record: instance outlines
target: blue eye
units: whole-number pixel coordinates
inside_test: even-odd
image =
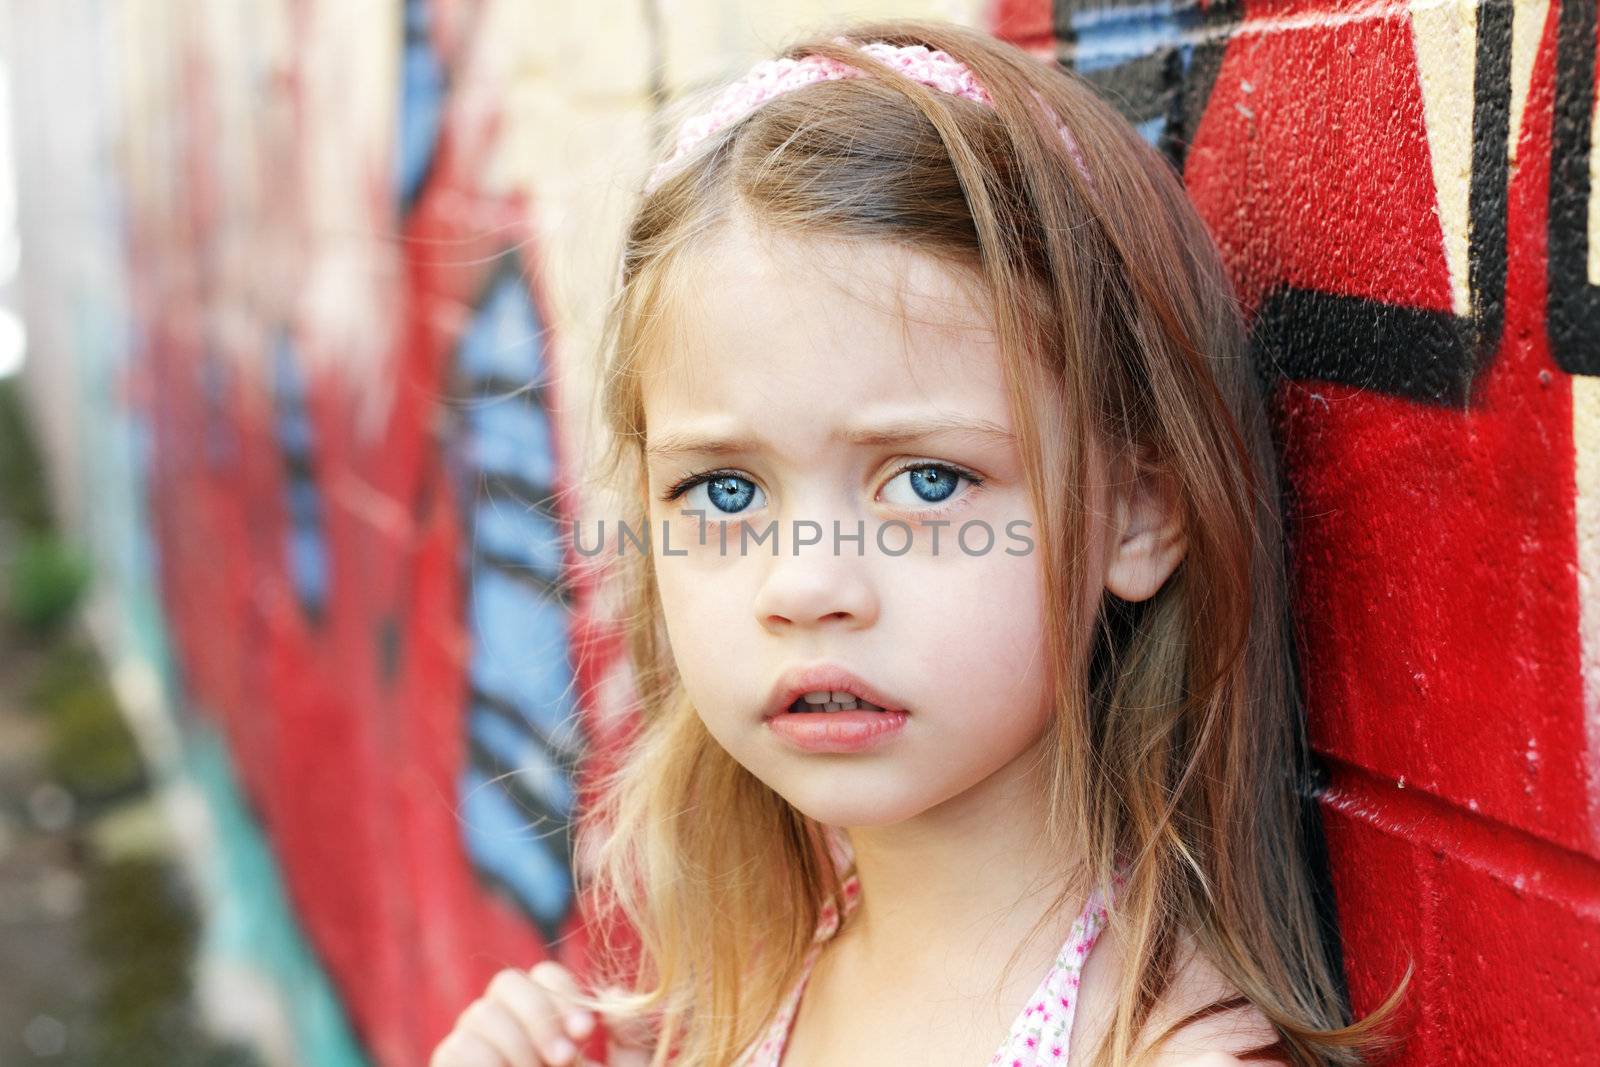
[[[924,463],[904,467],[885,487],[886,497],[890,503],[913,508],[920,505],[941,503],[951,497],[957,490],[959,483],[964,480],[977,484],[979,480],[956,468],[943,464]],[[915,499],[894,499],[887,488],[902,480],[902,476],[914,495]]]
[[[683,510],[701,511],[712,517],[718,514],[733,515],[766,505],[764,494],[752,480],[731,470],[715,470],[689,474],[668,487],[662,497],[667,501],[683,500]],[[963,469],[944,463],[920,462],[902,466],[884,487],[885,498],[888,503],[913,511],[931,504],[940,504],[954,496],[963,480],[975,486],[982,484],[984,479]],[[891,488],[903,480],[910,488],[911,496],[894,493]]]
[[[746,509],[761,492],[753,482],[741,476],[726,472],[705,474],[674,486],[668,495],[668,500],[683,497],[685,510],[701,510],[710,513],[736,514]],[[698,491],[705,489],[705,503],[698,498]]]

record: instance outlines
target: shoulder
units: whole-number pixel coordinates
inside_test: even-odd
[[[1183,1024],[1157,1048],[1152,1067],[1227,1067],[1248,1062],[1239,1058],[1240,1054],[1274,1044],[1280,1036],[1261,1009],[1243,999],[1238,991],[1202,953],[1188,933],[1180,939],[1177,970],[1170,988],[1153,1014],[1147,1033],[1152,1040],[1174,1023],[1215,1005],[1217,1009]],[[1271,1067],[1288,1063],[1287,1058],[1247,1061],[1255,1067]]]
[[[1262,1011],[1242,998],[1237,988],[1201,953],[1191,935],[1186,932],[1179,937],[1174,978],[1154,1008],[1136,1045],[1152,1043],[1176,1023],[1178,1028],[1152,1051],[1151,1067],[1222,1067],[1247,1062],[1253,1067],[1288,1067],[1288,1053],[1244,1060],[1244,1054],[1273,1045],[1280,1036]],[[1115,991],[1127,980],[1127,948],[1109,927],[1088,959],[1084,974],[1082,1033],[1075,1028],[1073,1042],[1096,1048],[1110,1025]],[[1185,1022],[1180,1022],[1207,1008],[1235,1000],[1239,1002]]]

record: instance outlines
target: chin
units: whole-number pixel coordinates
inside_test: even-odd
[[[894,825],[911,819],[929,809],[935,802],[926,797],[889,788],[864,793],[858,785],[848,793],[822,776],[802,783],[789,782],[772,785],[793,807],[810,818],[828,825],[849,828],[859,828]]]

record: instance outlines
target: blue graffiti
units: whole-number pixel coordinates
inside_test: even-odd
[[[315,436],[308,409],[306,382],[288,335],[280,332],[273,341],[275,429],[283,462],[286,501],[289,520],[285,546],[291,580],[303,611],[314,620],[320,620],[326,607],[329,590],[329,568],[321,492],[315,480]]]
[[[467,615],[473,645],[469,665],[468,762],[458,783],[468,851],[478,872],[502,888],[552,941],[574,903],[570,827],[576,804],[574,778],[583,743],[578,735],[575,675],[570,662],[569,602],[563,582],[559,522],[550,505],[556,477],[554,435],[544,391],[546,373],[543,328],[520,271],[505,268],[488,288],[457,350],[451,406],[457,429],[450,446],[469,548],[463,561],[469,577]]]
[[[407,0],[404,18],[404,39],[398,146],[396,153],[396,184],[404,210],[409,210],[421,189],[432,161],[441,123],[445,93],[445,72],[430,35],[427,0]]]
[[[1161,147],[1165,138],[1185,135],[1183,110],[1182,87],[1190,80],[1197,44],[1207,46],[1206,18],[1193,0],[1159,0],[1153,3],[1092,4],[1081,0],[1061,6],[1068,8],[1058,16],[1071,46],[1066,50],[1068,65],[1097,85],[1151,145]]]
[[[1133,61],[1157,52],[1178,42],[1187,26],[1170,1],[1112,7],[1090,8],[1073,12],[1070,23],[1078,46],[1074,53],[1074,66],[1081,71],[1100,69]],[[1182,45],[1184,53],[1192,50],[1186,45]]]
[[[234,377],[229,364],[223,359],[208,351],[202,354],[196,366],[204,418],[201,440],[201,453],[209,467],[216,469],[232,468],[237,465],[240,455],[237,433],[230,404],[230,393],[234,385]]]

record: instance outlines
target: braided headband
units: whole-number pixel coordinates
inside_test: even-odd
[[[649,194],[666,176],[677,161],[718,130],[743,117],[772,98],[816,82],[866,77],[863,71],[833,59],[813,54],[800,57],[771,59],[756,64],[744,77],[724,88],[707,111],[682,122],[672,155],[653,168],[644,190]],[[906,76],[928,87],[992,107],[992,98],[967,66],[942,50],[931,50],[923,45],[900,46],[874,41],[856,47]],[[1057,129],[1085,181],[1090,181],[1089,171],[1074,138],[1063,124]],[[835,38],[839,44],[854,44],[845,38]]]

